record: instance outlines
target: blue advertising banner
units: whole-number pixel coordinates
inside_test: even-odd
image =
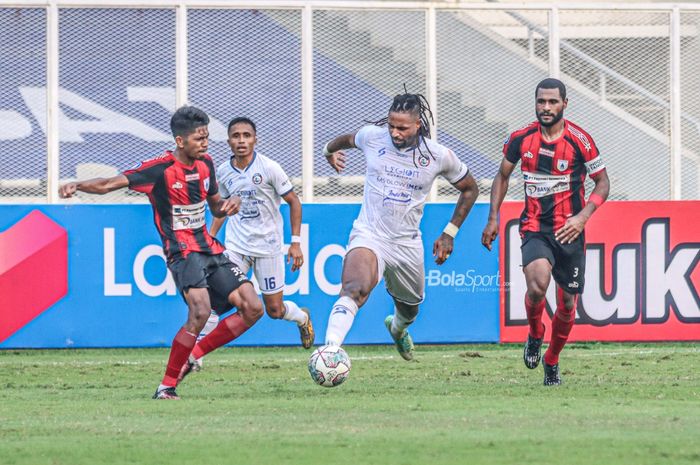
[[[3,302],[0,306],[0,348],[134,347],[169,346],[174,335],[186,319],[187,310],[167,269],[149,205],[83,205],[45,206],[0,206],[0,294]],[[480,236],[488,210],[487,205],[476,205],[455,241],[455,251],[445,265],[437,266],[432,258],[432,245],[454,210],[451,204],[426,205],[423,228],[426,264],[426,297],[417,320],[411,329],[415,342],[422,343],[499,342],[499,277],[497,254],[487,252],[480,244]],[[323,342],[329,312],[339,293],[342,260],[352,223],[359,211],[359,205],[308,204],[303,207],[302,248],[306,258],[304,267],[298,272],[287,271],[285,297],[310,308],[319,343]],[[348,344],[391,343],[383,323],[385,316],[393,312],[392,302],[381,281],[360,311],[346,340]],[[298,332],[294,324],[265,317],[233,344],[241,345],[298,345]],[[290,238],[287,224],[284,237]]]

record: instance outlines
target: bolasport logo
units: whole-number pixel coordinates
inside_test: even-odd
[[[464,271],[457,271],[443,272],[440,270],[430,270],[425,277],[427,287],[452,287],[458,292],[498,292],[502,286],[507,287],[508,283],[501,283],[500,271],[493,274],[488,274],[480,273],[475,269],[468,269]]]

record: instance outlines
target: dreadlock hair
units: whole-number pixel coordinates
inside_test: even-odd
[[[407,92],[404,84],[404,93],[395,96],[389,109],[389,113],[395,112],[414,113],[419,119],[420,123],[420,127],[418,131],[419,141],[413,151],[413,163],[418,168],[418,164],[416,160],[416,149],[418,152],[418,161],[424,160],[428,160],[428,154],[434,161],[435,158],[427,144],[427,139],[430,139],[430,125],[434,123],[433,115],[427,100],[422,94],[411,94]],[[381,126],[388,124],[388,116],[369,123]],[[420,138],[422,138],[423,145],[427,154],[421,149]]]

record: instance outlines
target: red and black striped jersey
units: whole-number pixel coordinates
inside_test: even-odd
[[[219,192],[213,162],[208,154],[190,166],[184,164],[176,159],[171,151],[166,151],[161,155],[145,161],[123,173],[128,179],[130,189],[147,194],[153,209],[155,225],[161,237],[164,253],[170,263],[177,258],[183,258],[193,251],[212,255],[221,254],[224,250],[222,244],[208,233],[205,222],[206,198]]]
[[[542,138],[541,125],[536,121],[512,133],[504,143],[503,156],[512,163],[520,162],[524,182],[525,206],[520,218],[520,230],[521,234],[527,231],[540,232],[554,232],[564,225],[567,217],[577,214],[585,205],[584,181],[587,173],[592,179],[606,169],[593,140],[582,128],[567,120],[561,137],[552,141],[547,141]]]

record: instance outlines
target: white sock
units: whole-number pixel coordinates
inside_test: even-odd
[[[341,346],[353,323],[355,315],[359,309],[357,305],[350,297],[344,296],[338,299],[330,312],[326,334],[325,344],[330,345]]]
[[[283,304],[285,307],[285,312],[282,319],[289,321],[294,321],[300,326],[306,323],[308,319],[307,314],[301,310],[299,306],[295,303],[291,301],[284,301]]]
[[[196,340],[199,341],[212,331],[219,323],[219,318],[216,312],[212,311],[204,327],[200,332]]]
[[[401,337],[404,333],[408,326],[409,326],[415,321],[416,317],[409,319],[400,314],[396,308],[394,310],[394,317],[392,321],[391,328],[391,333],[396,337]]]

